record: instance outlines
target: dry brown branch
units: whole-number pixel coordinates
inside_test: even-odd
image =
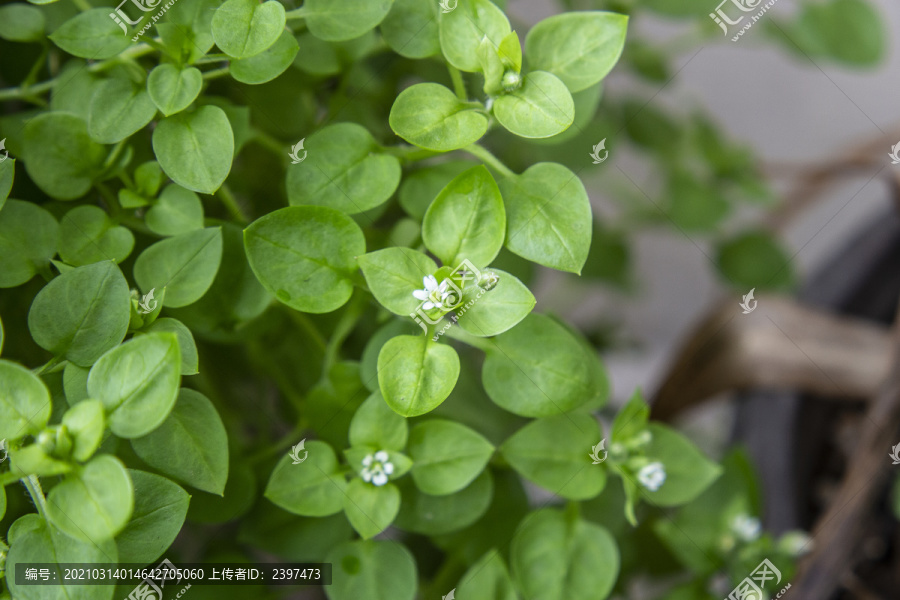
[[[652,418],[670,422],[680,412],[722,391],[756,388],[786,389],[838,398],[864,399],[873,397],[888,374],[890,363],[890,337],[888,331],[875,324],[857,319],[835,316],[817,309],[804,306],[790,299],[774,296],[763,296],[758,299],[757,311],[745,316],[731,299],[699,325],[678,354],[675,362],[652,402]]]

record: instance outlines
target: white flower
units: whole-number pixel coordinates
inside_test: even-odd
[[[666,478],[666,474],[664,466],[661,462],[653,462],[641,468],[637,475],[639,482],[646,488],[651,491],[657,491],[663,484]]]
[[[377,486],[384,486],[388,481],[388,476],[394,472],[394,465],[389,461],[389,456],[386,451],[382,450],[372,454],[368,454],[362,461],[363,468],[361,471],[361,476],[364,481],[372,483]]]
[[[736,516],[732,521],[731,528],[737,537],[743,541],[748,542],[756,540],[760,536],[761,530],[761,524],[758,518],[743,513]]]
[[[445,279],[439,286],[436,279],[433,275],[423,276],[424,289],[412,291],[412,295],[417,299],[425,303],[421,306],[425,310],[429,310],[433,308],[443,308],[443,304],[450,293],[448,290],[449,281]]]

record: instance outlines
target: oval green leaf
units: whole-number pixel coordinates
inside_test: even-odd
[[[423,278],[434,273],[438,269],[433,260],[425,254],[409,248],[390,247],[360,256],[357,259],[370,290],[380,304],[395,314],[405,316],[411,315],[422,302],[413,296],[413,291],[424,288]]]
[[[389,483],[383,486],[376,486],[359,478],[355,478],[348,484],[343,501],[343,507],[348,520],[363,539],[369,539],[382,532],[392,523],[400,508],[400,493],[396,486]]]
[[[143,251],[135,262],[134,271],[135,280],[143,290],[167,288],[163,305],[170,307],[182,307],[193,303],[204,295],[214,280],[220,264],[222,253],[222,235],[220,226],[192,231],[159,241]]]
[[[424,493],[438,496],[454,493],[466,487],[483,471],[494,451],[494,446],[478,432],[456,422],[440,419],[433,419],[417,424],[410,433],[408,453],[413,460],[412,476],[418,488]]]
[[[389,123],[393,131],[402,138],[417,146],[434,151],[443,152],[459,149],[474,143],[484,136],[488,128],[488,118],[484,113],[473,109],[459,100],[454,93],[444,86],[433,83],[420,83],[405,89],[395,100],[389,116]]]
[[[145,216],[147,227],[157,234],[165,236],[174,236],[203,228],[204,211],[200,198],[195,193],[176,184],[170,184],[164,189],[156,203],[148,210]]]
[[[376,27],[385,17],[391,9],[392,0],[306,0],[303,6],[303,12],[308,26],[311,33],[320,39],[328,41],[342,41],[354,39],[359,37]]]
[[[49,37],[58,47],[72,55],[93,60],[100,60],[110,58],[120,53],[131,45],[131,40],[110,17],[110,8],[105,7],[88,10],[73,17],[64,23],[52,33]]]
[[[0,439],[17,440],[27,435],[34,435],[41,431],[49,421],[51,409],[50,393],[45,384],[29,370],[18,364],[5,360],[0,360]]]
[[[164,172],[174,181],[183,187],[198,192],[212,194],[221,186],[230,172],[234,149],[234,137],[230,123],[224,111],[220,107],[205,105],[190,113],[181,113],[161,120],[154,131],[152,139],[153,149]]]
[[[296,465],[286,453],[281,459],[272,472],[264,494],[266,498],[287,511],[301,516],[322,517],[340,512],[343,507],[344,491],[347,485],[334,452],[326,442],[318,441],[309,441],[305,443],[306,459]]]
[[[196,67],[188,67],[180,68],[171,64],[161,64],[152,70],[147,80],[147,90],[151,99],[158,109],[166,116],[171,116],[187,108],[197,97],[201,90],[203,81],[201,72]]]
[[[574,122],[575,112],[574,100],[565,85],[555,76],[545,71],[532,71],[523,78],[521,86],[516,90],[498,97],[494,103],[493,112],[499,123],[512,133],[524,138],[547,138],[563,132]]]
[[[346,542],[335,548],[326,556],[326,561],[334,565],[333,585],[324,587],[329,600],[412,600],[416,597],[417,582],[416,560],[405,546],[394,541],[378,541],[368,540]]]
[[[102,169],[106,154],[104,147],[90,138],[85,121],[74,115],[61,112],[49,112],[31,119],[25,127],[24,150],[26,171],[39,188],[52,197],[62,200],[78,199],[87,192]]]
[[[277,41],[265,51],[252,57],[236,60],[231,63],[230,73],[234,79],[245,84],[258,85],[275,79],[290,67],[299,50],[299,46],[297,41],[290,31],[284,29]]]
[[[118,548],[119,560],[124,563],[137,563],[148,564],[158,559],[169,547],[175,539],[184,523],[191,497],[181,487],[164,477],[130,468],[128,472],[133,484],[135,501],[132,517],[123,531],[118,534],[115,539]]]
[[[385,402],[379,391],[375,391],[359,406],[350,423],[349,438],[350,446],[371,446],[380,449],[400,451],[406,446],[409,430],[406,419],[390,409]]]
[[[54,217],[46,210],[29,202],[9,200],[0,212],[0,288],[16,287],[28,281],[38,272],[48,268],[50,261],[56,254],[58,233],[58,225]]]
[[[156,114],[156,107],[145,89],[126,79],[113,78],[103,82],[98,86],[91,99],[88,114],[88,130],[92,139],[103,144],[111,144],[116,143],[130,136],[148,124]]]
[[[449,63],[461,71],[474,72],[481,70],[477,50],[483,38],[487,37],[494,47],[499,47],[504,37],[511,31],[508,19],[502,10],[490,0],[459,0],[456,8],[448,13],[442,13],[439,18],[439,36],[442,52]]]
[[[102,261],[113,261],[118,264],[129,255],[134,245],[134,237],[130,230],[117,224],[99,207],[87,205],[74,208],[66,213],[60,222],[59,239],[59,255],[67,263],[74,266],[83,266]]]
[[[388,405],[397,413],[406,417],[422,415],[434,409],[444,401],[452,391],[459,375],[460,367],[459,357],[453,347],[433,342],[426,336],[400,335],[388,341],[381,349],[378,359],[378,378],[380,390]]]
[[[212,32],[216,44],[223,52],[236,59],[247,58],[261,53],[276,43],[285,26],[286,21],[284,6],[275,0],[260,3],[256,0],[228,0],[217,8],[212,19]]]
[[[244,232],[245,247],[250,265],[262,285],[283,303],[297,310],[312,313],[325,313],[339,308],[350,298],[353,288],[351,278],[356,268],[356,257],[365,253],[365,239],[361,230],[352,219],[332,208],[303,206],[283,208],[268,214],[251,224]]]
[[[523,320],[534,308],[536,301],[529,289],[517,277],[498,269],[486,269],[481,272],[481,277],[496,277],[496,284],[490,289],[477,285],[468,287],[464,290],[462,306],[456,312],[457,322],[463,330],[480,337],[494,336],[509,330]]]

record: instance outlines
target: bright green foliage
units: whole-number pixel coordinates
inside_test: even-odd
[[[91,365],[106,352],[120,344],[126,333],[129,321],[129,291],[124,277],[113,261],[104,261],[67,271],[52,281],[36,296],[28,315],[28,326],[32,336],[39,345],[49,351],[65,357],[80,366],[87,367]]]
[[[329,600],[410,600],[455,595],[463,600],[599,600],[628,594],[637,573],[670,600],[700,597],[723,572],[745,577],[758,553],[791,570],[791,538],[743,540],[733,531],[734,518],[760,515],[759,496],[745,463],[726,458],[724,470],[676,430],[654,423],[639,392],[619,410],[605,407],[612,387],[599,356],[632,340],[613,317],[580,300],[597,283],[639,291],[630,260],[633,236],[651,225],[712,246],[721,276],[738,289],[789,289],[797,279],[778,240],[750,225],[735,231],[729,218],[773,201],[750,148],[730,138],[696,105],[671,112],[626,77],[650,80],[655,94],[682,64],[669,45],[625,35],[629,19],[651,11],[701,20],[711,33],[710,9],[693,1],[615,3],[550,16],[530,27],[507,16],[506,0],[183,0],[157,7],[21,0],[0,7],[4,87],[0,91],[0,351],[0,436],[10,463],[0,467],[0,517],[13,526],[0,533],[0,568],[11,574],[18,562],[125,562],[255,560],[260,551],[284,561],[333,563],[334,583],[323,588]],[[872,64],[885,54],[883,28],[864,0],[826,0],[800,8],[794,20],[779,25],[806,55],[853,65]],[[123,586],[20,586],[0,576],[0,600],[111,600],[129,595]],[[622,149],[650,159],[647,190],[616,179]],[[199,598],[264,598],[266,591],[235,587],[190,591]],[[580,307],[578,330],[553,315]],[[589,199],[583,179],[605,195]]]
[[[287,182],[288,197],[292,205],[320,205],[337,209],[347,214],[362,212],[380,205],[391,196],[398,186],[400,178],[400,164],[395,157],[380,153],[377,144],[371,134],[359,125],[344,123],[329,126],[309,137],[304,145],[309,155],[305,161],[288,169]]]
[[[249,263],[260,282],[280,301],[294,309],[312,313],[330,312],[342,306],[349,298],[352,292],[351,275],[354,269],[356,257],[365,253],[365,240],[358,226],[348,217],[332,208],[303,206],[280,209],[254,222],[243,233]]]

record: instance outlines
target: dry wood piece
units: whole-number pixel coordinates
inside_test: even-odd
[[[731,390],[754,388],[787,389],[838,398],[866,399],[873,397],[890,369],[891,345],[889,332],[883,327],[863,320],[837,316],[802,305],[790,299],[774,296],[758,297],[758,309],[745,316],[732,300],[723,305],[699,325],[682,349],[652,402],[652,418],[670,422],[676,414],[720,392]]]

